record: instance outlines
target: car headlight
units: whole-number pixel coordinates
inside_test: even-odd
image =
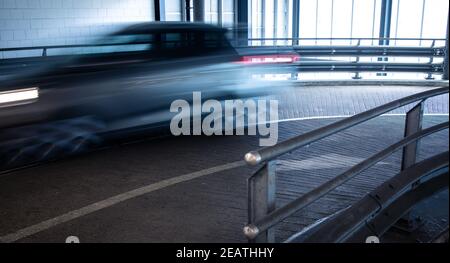
[[[8,106],[13,105],[17,103],[21,104],[22,103],[31,102],[39,98],[39,90],[36,86],[31,88],[21,89],[12,90],[8,91],[0,92],[0,106]]]

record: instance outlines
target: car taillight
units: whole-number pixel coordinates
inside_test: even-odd
[[[261,64],[282,63],[292,63],[300,60],[300,56],[296,54],[285,54],[281,55],[257,55],[245,56],[241,57],[240,63],[249,64]]]

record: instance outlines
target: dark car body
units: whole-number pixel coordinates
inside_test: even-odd
[[[0,105],[0,168],[13,166],[23,162],[44,160],[68,152],[77,152],[84,144],[99,141],[104,134],[117,134],[134,129],[166,127],[174,113],[169,112],[171,102],[178,99],[192,100],[192,91],[200,91],[204,100],[211,98],[219,100],[257,95],[261,85],[258,81],[249,79],[248,65],[239,63],[241,57],[225,37],[226,29],[205,24],[174,22],[152,22],[132,25],[107,36],[97,44],[92,46],[83,54],[52,63],[34,72],[17,76],[0,84],[0,92],[6,93],[28,89],[34,89],[38,94],[37,98]]]
[[[0,113],[1,119],[0,128],[15,126],[34,122],[40,119],[48,120],[52,118],[62,119],[85,113],[92,113],[92,107],[97,108],[95,114],[107,119],[114,118],[119,118],[123,115],[132,114],[142,111],[152,110],[166,104],[159,100],[155,100],[156,96],[176,92],[175,90],[163,90],[162,86],[167,86],[178,80],[188,77],[185,73],[177,71],[230,62],[238,60],[238,55],[225,38],[225,29],[203,24],[171,23],[144,23],[131,26],[108,36],[104,41],[111,40],[117,40],[107,43],[108,46],[93,47],[95,53],[76,56],[65,61],[46,66],[43,70],[0,84],[0,90],[13,90],[34,87],[38,87],[40,95],[38,101],[27,105],[20,105],[15,108],[2,109]],[[135,86],[148,88],[136,90]],[[154,87],[155,82],[160,85],[160,88]],[[115,101],[118,95],[122,96],[120,100]],[[148,98],[152,98],[152,103],[148,103]],[[131,106],[124,102],[132,102]]]

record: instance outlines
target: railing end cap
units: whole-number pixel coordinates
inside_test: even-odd
[[[243,230],[245,236],[250,240],[256,238],[256,237],[259,233],[259,228],[254,225],[250,224],[246,226],[245,226]]]
[[[261,161],[261,156],[258,152],[254,151],[253,151],[246,153],[244,158],[247,164],[252,165],[256,165],[260,163]]]

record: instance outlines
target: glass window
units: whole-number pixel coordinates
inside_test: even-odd
[[[222,26],[227,28],[231,28],[234,24],[234,0],[222,0]],[[213,1],[215,0],[211,0]]]
[[[167,33],[162,36],[164,45],[163,44],[163,48],[167,49],[171,49],[182,48],[186,43],[186,41],[183,41],[183,39],[181,35],[181,33]]]
[[[249,18],[250,38],[288,38],[292,37],[292,12],[288,10],[292,10],[292,0],[251,0],[249,3]],[[253,45],[288,45],[292,42],[285,40],[281,41],[261,41],[255,40],[250,43]]]
[[[446,0],[394,0],[393,5],[391,36],[398,38],[445,38],[447,25],[449,2]],[[394,45],[409,46],[422,45],[431,45],[431,41],[409,40],[400,40],[394,41]],[[444,40],[436,44],[444,45]]]
[[[218,24],[219,20],[218,13],[218,1],[216,0],[208,0],[210,1],[205,1],[205,22],[213,24]]]
[[[180,21],[182,17],[181,11],[182,13],[181,6],[181,1],[179,0],[165,0],[165,6],[164,4],[165,10],[165,20],[168,21]]]

